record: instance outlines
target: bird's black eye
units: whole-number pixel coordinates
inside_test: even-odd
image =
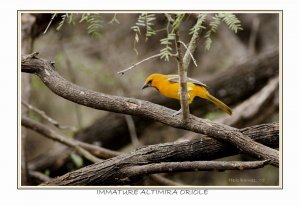
[[[148,83],[149,84],[151,85],[152,84],[152,80],[149,80]]]

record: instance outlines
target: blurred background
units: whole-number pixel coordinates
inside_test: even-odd
[[[83,14],[73,14],[71,18],[67,15],[63,26],[62,21],[65,14],[35,14],[22,14],[21,20],[22,26],[22,54],[26,54],[36,51],[40,52],[40,57],[54,61],[57,72],[69,81],[88,89],[109,94],[143,99],[178,110],[180,106],[178,101],[166,98],[161,95],[154,89],[140,90],[146,77],[154,72],[168,74],[177,73],[177,61],[173,57],[168,61],[158,58],[154,58],[141,64],[122,75],[116,73],[146,58],[159,53],[164,46],[159,41],[166,37],[166,27],[167,21],[164,14],[156,14],[152,24],[156,34],[147,38],[143,27],[136,43],[136,32],[130,27],[135,26],[140,13],[122,13],[118,14],[110,13],[96,14],[96,19],[100,26],[95,29],[94,34],[89,31],[90,22],[81,20]],[[270,89],[270,82],[278,77],[279,69],[279,14],[243,13],[235,16],[240,20],[242,29],[235,33],[224,24],[220,24],[217,31],[211,35],[212,42],[210,50],[205,49],[205,32],[201,33],[197,49],[194,55],[198,65],[190,64],[188,76],[207,84],[211,93],[233,109],[234,115],[229,117],[210,103],[196,98],[191,106],[191,113],[197,116],[241,128],[259,124],[279,121],[279,104],[278,85]],[[62,125],[71,126],[75,130],[65,129],[58,129],[27,108],[22,106],[22,113],[70,137],[107,148],[124,152],[131,151],[140,146],[175,141],[181,138],[195,136],[193,133],[167,126],[161,123],[138,117],[133,117],[96,110],[70,102],[54,94],[34,75],[22,74],[22,100],[43,111]],[[22,137],[26,136],[26,145],[22,148],[26,150],[26,156],[22,159],[30,171],[38,171],[50,177],[55,177],[90,164],[90,162],[59,143],[52,141],[22,127]],[[279,185],[279,173],[278,168],[267,166],[261,169],[241,171],[224,171],[192,172],[165,174],[164,176],[182,184],[191,185],[213,185],[220,186],[243,185]],[[188,44],[191,37],[190,30],[197,21],[197,14],[187,14],[179,30],[182,41]],[[248,156],[241,155],[222,158],[226,160],[252,160]],[[141,185],[157,185],[157,183],[146,178]],[[26,184],[35,185],[41,183],[33,178],[29,178]],[[203,25],[209,28],[209,23],[213,18],[214,14],[207,14],[207,22]]]

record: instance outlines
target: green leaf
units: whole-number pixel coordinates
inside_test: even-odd
[[[189,34],[192,35],[201,31],[201,30],[205,30],[206,28],[207,27],[203,26],[204,21],[205,22],[207,14],[199,14],[198,17],[197,23],[191,28]]]
[[[70,156],[71,159],[77,168],[79,168],[83,166],[83,161],[82,157],[74,153],[71,153]]]

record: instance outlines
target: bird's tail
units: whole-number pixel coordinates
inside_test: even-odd
[[[207,94],[207,99],[213,103],[219,108],[222,109],[222,110],[230,115],[232,114],[232,109],[230,108],[225,104],[221,101],[210,94],[209,93],[208,91]]]

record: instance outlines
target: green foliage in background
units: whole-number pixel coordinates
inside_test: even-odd
[[[205,41],[204,46],[206,50],[210,50],[212,43],[212,34],[217,32],[218,28],[223,21],[228,28],[236,33],[240,30],[242,30],[241,23],[238,18],[234,14],[230,13],[219,13],[215,14],[197,14],[197,22],[190,30],[189,34],[192,35],[198,33],[205,32],[204,37]],[[167,21],[166,28],[163,30],[166,31],[166,37],[161,39],[160,44],[164,47],[160,50],[161,58],[165,60],[165,61],[169,61],[169,57],[171,56],[175,40],[175,32],[179,29],[182,22],[186,19],[188,15],[184,14],[165,14]],[[156,18],[155,14],[142,14],[137,18],[137,23],[130,28],[135,32],[134,46],[134,50],[136,51],[136,43],[138,43],[141,35],[141,27],[145,27],[146,29],[145,35],[147,40],[147,38],[156,34],[153,22]]]
[[[104,22],[100,14],[84,13],[80,14],[76,13],[68,13],[61,15],[61,19],[58,24],[57,28],[56,28],[59,32],[65,24],[65,23],[70,24],[83,23],[83,22],[87,24],[87,33],[91,36],[95,38],[100,37],[103,28],[103,24]],[[112,18],[112,22],[117,22],[119,21],[115,18],[117,17],[115,15],[113,20]],[[52,19],[56,17],[57,15],[58,14],[53,14]]]
[[[155,26],[156,26],[155,22],[158,14],[143,13],[138,15],[136,23],[130,28],[134,33],[134,43],[133,50],[138,54],[136,44],[140,42],[141,37],[144,36],[146,42],[150,37],[151,37],[157,34],[157,31],[165,31],[167,37],[160,39],[160,43],[163,47],[160,51],[161,58],[168,62],[172,54],[173,48],[176,40],[175,37],[175,32],[179,29],[182,22],[189,19],[187,14],[164,14],[167,20],[165,28],[163,29],[156,30]],[[231,30],[236,33],[240,30],[242,30],[241,22],[236,16],[235,14],[229,13],[221,13],[211,14],[203,13],[197,15],[197,21],[195,25],[189,30],[189,34],[192,35],[196,33],[200,34],[203,32],[204,43],[204,47],[207,51],[211,48],[213,42],[212,39],[212,35],[218,31],[219,26],[223,23]],[[57,30],[61,29],[65,23],[72,24],[85,22],[87,25],[87,30],[88,34],[94,37],[100,37],[104,26],[103,25],[104,22],[100,14],[92,13],[86,13],[80,14],[72,13],[70,14],[65,14],[61,15],[61,19],[58,25]],[[115,23],[120,24],[119,19],[118,21],[116,13],[108,23]],[[57,14],[53,14],[52,19],[56,17]]]

